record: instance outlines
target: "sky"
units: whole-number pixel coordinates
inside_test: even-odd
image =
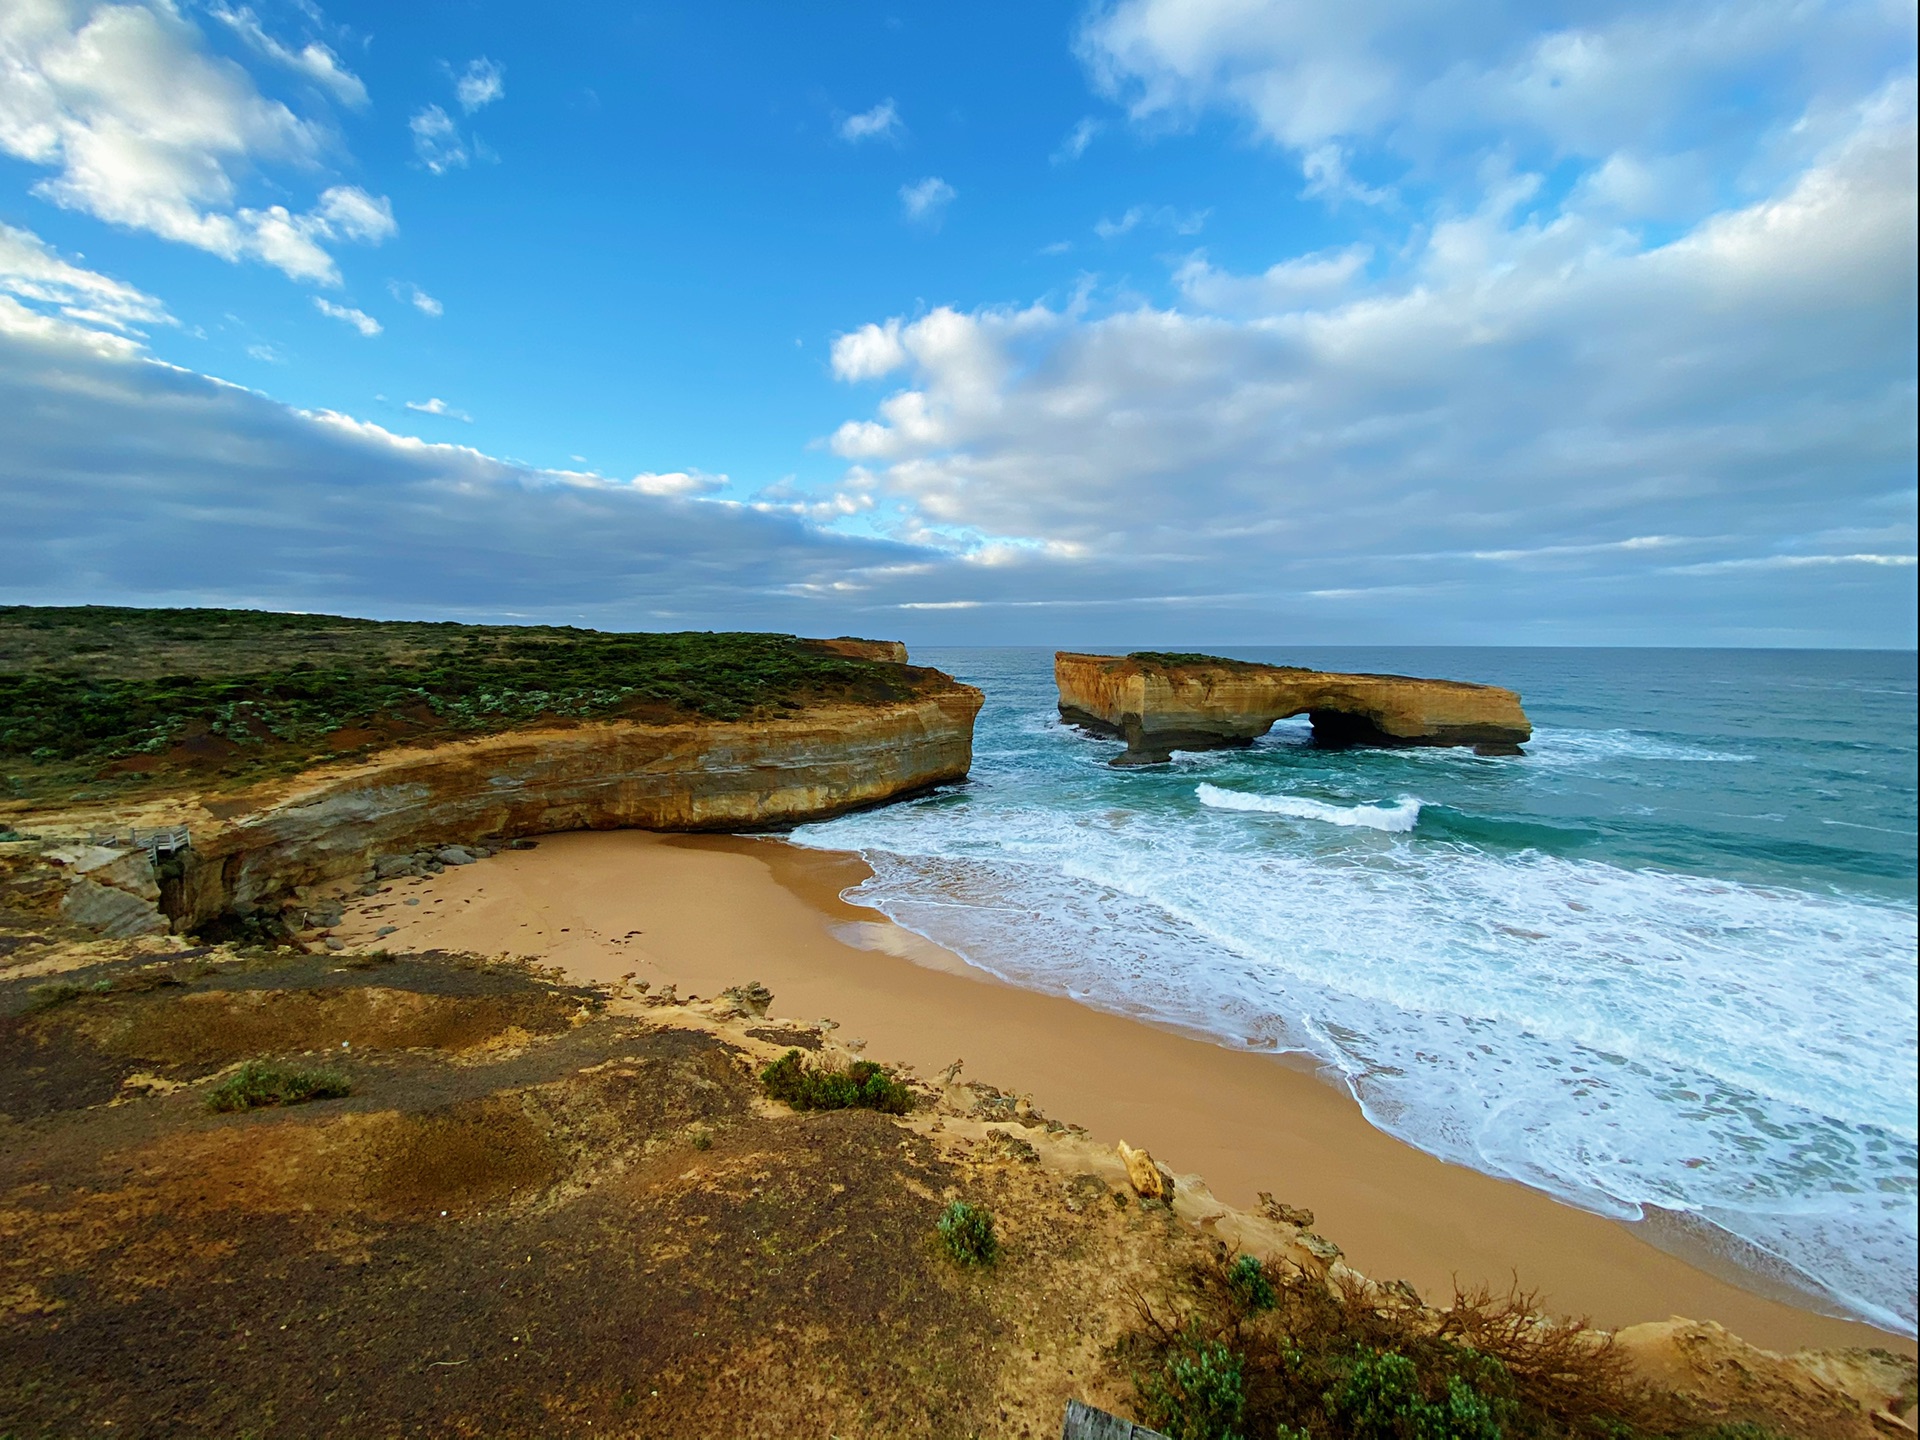
[[[635,629],[754,628],[940,643],[1184,647],[1212,644],[1762,645],[1914,647],[1916,631],[1916,24],[1912,0],[1497,4],[1486,0],[1113,0],[979,5],[313,3],[309,0],[0,0],[0,603],[204,604]]]

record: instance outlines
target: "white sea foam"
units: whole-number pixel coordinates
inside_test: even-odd
[[[1203,781],[1196,789],[1197,798],[1206,806],[1218,809],[1277,814],[1295,819],[1316,821],[1348,828],[1365,828],[1394,833],[1409,832],[1415,828],[1422,805],[1418,798],[1404,797],[1394,805],[1337,805],[1301,796],[1254,794],[1225,789]]]

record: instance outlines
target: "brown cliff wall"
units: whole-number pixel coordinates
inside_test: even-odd
[[[1410,677],[1341,673],[1230,662],[1169,664],[1132,658],[1059,652],[1055,664],[1060,713],[1067,722],[1129,743],[1116,765],[1164,762],[1173,751],[1247,745],[1287,715],[1310,714],[1317,738],[1329,743],[1388,745],[1469,745],[1488,753],[1514,753],[1532,734],[1517,693],[1499,687]]]
[[[963,779],[970,768],[973,724],[983,698],[977,690],[937,675],[915,699],[886,705],[820,705],[783,719],[668,723],[590,722],[516,731],[423,747],[394,747],[357,763],[330,767],[238,794],[151,802],[135,810],[34,816],[34,829],[44,834],[124,833],[128,828],[189,827],[192,848],[161,872],[162,905],[176,929],[190,929],[220,915],[271,909],[294,888],[363,878],[377,857],[458,841],[499,840],[579,829],[639,828],[670,831],[766,829],[818,819]]]

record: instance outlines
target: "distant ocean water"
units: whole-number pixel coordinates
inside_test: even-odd
[[[1520,690],[1537,732],[1525,758],[1479,758],[1460,750],[1326,752],[1311,747],[1303,716],[1247,750],[1177,756],[1170,767],[1116,772],[1105,763],[1119,748],[1058,725],[1049,650],[917,650],[914,655],[986,690],[971,782],[918,800],[799,829],[799,843],[862,852],[875,873],[852,897],[1010,982],[1212,1035],[1227,1046],[1303,1051],[1341,1074],[1373,1124],[1427,1151],[1623,1219],[1658,1213],[1825,1307],[1914,1335],[1917,1242],[1916,1085],[1916,667],[1914,655],[1848,652],[1227,649],[1236,658],[1488,681]]]

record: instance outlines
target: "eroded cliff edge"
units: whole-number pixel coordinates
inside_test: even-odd
[[[1143,653],[1115,656],[1057,652],[1055,670],[1061,719],[1096,734],[1125,740],[1128,747],[1114,765],[1165,763],[1174,751],[1248,746],[1281,718],[1308,713],[1317,740],[1328,744],[1398,746],[1470,746],[1483,754],[1515,754],[1531,736],[1531,726],[1516,692],[1491,685],[1390,675],[1352,674],[1242,662],[1215,657]]]
[[[0,612],[0,750],[13,800],[0,800],[0,859],[22,844],[51,863],[65,881],[64,916],[109,936],[199,929],[222,916],[256,921],[270,937],[279,912],[316,887],[371,883],[382,861],[456,844],[482,845],[575,829],[748,830],[782,827],[900,798],[966,777],[981,692],[938,671],[910,665],[899,642],[741,634],[623,634],[531,628],[409,625],[259,613],[82,609]]]

